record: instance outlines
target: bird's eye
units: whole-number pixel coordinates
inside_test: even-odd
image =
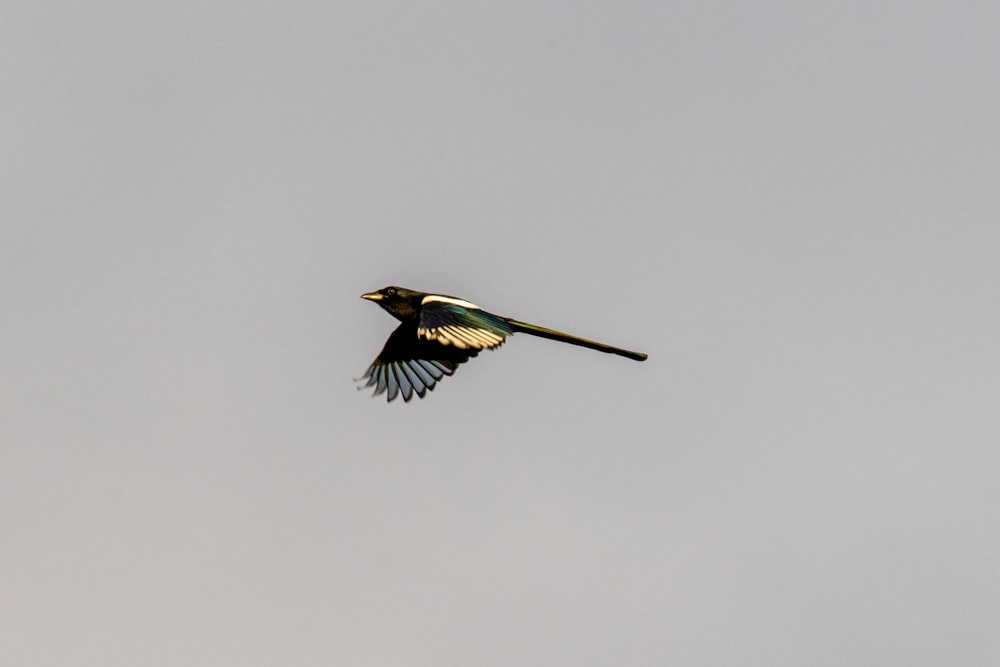
[[[392,296],[395,295],[397,290],[394,288],[389,288],[385,291],[388,296]]]

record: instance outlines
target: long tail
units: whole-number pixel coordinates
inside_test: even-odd
[[[621,356],[638,361],[643,361],[647,359],[647,354],[631,351],[582,338],[539,326],[511,319],[505,318],[507,322],[515,332],[519,332],[575,345],[603,352]]]

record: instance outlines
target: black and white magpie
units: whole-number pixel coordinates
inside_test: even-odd
[[[358,381],[365,382],[359,389],[375,386],[373,397],[387,392],[387,400],[391,402],[400,394],[407,403],[415,394],[421,398],[445,376],[451,376],[459,365],[478,355],[480,350],[499,347],[512,333],[525,333],[642,361],[648,357],[645,353],[634,352],[490,313],[470,302],[451,296],[425,293],[393,286],[360,296],[376,303],[401,322],[389,337],[379,355]]]

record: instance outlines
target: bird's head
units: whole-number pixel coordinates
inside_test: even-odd
[[[376,303],[396,318],[402,321],[418,317],[422,299],[428,294],[394,286],[389,286],[374,292],[363,294],[361,298],[372,301]]]

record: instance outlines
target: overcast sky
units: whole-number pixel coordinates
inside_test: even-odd
[[[990,2],[166,2],[13,2],[0,11],[0,664],[41,666],[556,665],[997,665],[1000,654],[1000,7]],[[423,401],[388,404],[354,388],[396,322],[358,295],[391,284],[461,296],[497,313],[650,353],[645,364],[522,335],[468,363]]]

